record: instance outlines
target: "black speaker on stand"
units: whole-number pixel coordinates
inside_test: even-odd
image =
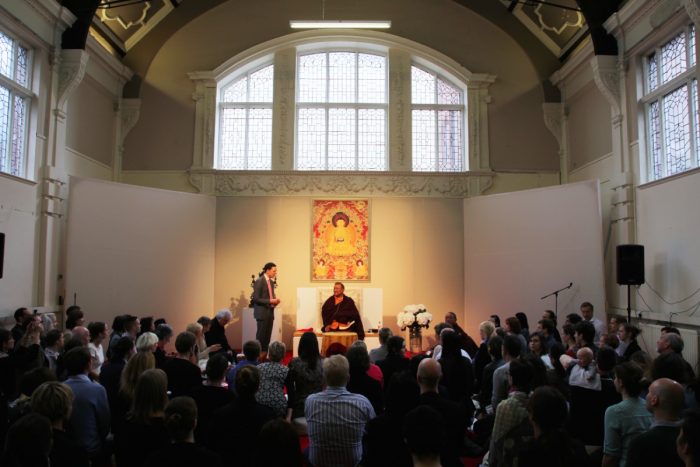
[[[626,245],[618,245],[616,253],[617,265],[617,284],[627,286],[627,308],[628,322],[631,323],[630,288],[631,285],[639,285],[644,284],[645,280],[644,261],[644,246],[630,244]]]

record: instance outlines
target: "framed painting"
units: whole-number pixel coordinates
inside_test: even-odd
[[[369,200],[312,200],[312,242],[311,281],[370,281],[370,267],[369,244],[370,235],[369,216]]]

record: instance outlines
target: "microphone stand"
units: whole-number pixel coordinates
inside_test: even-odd
[[[555,316],[558,321],[558,297],[559,293],[563,291],[572,287],[573,283],[571,281],[568,286],[561,288],[542,297],[541,296],[541,300],[543,300],[553,295],[555,296]]]

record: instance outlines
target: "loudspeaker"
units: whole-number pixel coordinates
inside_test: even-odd
[[[644,284],[645,280],[644,261],[644,246],[640,245],[617,245],[617,283],[621,285],[639,285]]]
[[[5,235],[4,233],[0,233],[0,278],[4,277],[3,276],[4,253]]]

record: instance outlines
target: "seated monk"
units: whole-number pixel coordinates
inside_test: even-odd
[[[356,306],[353,299],[344,295],[344,285],[337,281],[334,285],[334,290],[333,295],[326,300],[322,307],[323,332],[342,331],[354,332],[358,334],[358,339],[363,340],[365,335],[363,325]]]

